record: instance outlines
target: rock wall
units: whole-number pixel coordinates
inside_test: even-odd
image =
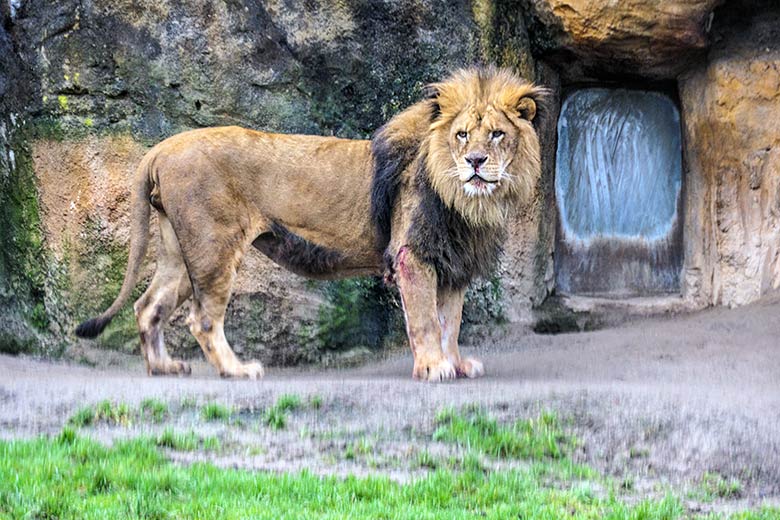
[[[126,262],[128,231],[128,178],[149,146],[172,134],[195,127],[234,124],[267,131],[330,134],[351,138],[365,138],[396,112],[417,100],[425,83],[440,79],[457,67],[488,62],[511,66],[532,78],[535,70],[521,11],[508,9],[509,1],[446,2],[442,0],[388,2],[375,0],[332,1],[192,1],[24,0],[6,20],[19,62],[29,66],[26,143],[39,194],[40,229],[54,295],[44,314],[58,317],[55,335],[71,345],[76,340],[69,334],[74,324],[106,307],[118,292]],[[404,343],[398,301],[374,279],[316,284],[290,274],[253,250],[244,261],[228,313],[228,336],[237,352],[251,355],[271,364],[349,358],[389,343]],[[507,319],[528,321],[538,211],[527,211],[518,222],[515,233],[524,247],[511,249],[500,275],[476,285],[467,301],[464,334],[481,334]],[[138,347],[134,320],[129,304],[97,341],[97,346],[132,351]],[[182,325],[186,308],[174,317],[175,326],[165,337],[173,350],[196,355],[199,348]]]
[[[686,265],[684,270],[686,298],[705,304],[739,305],[755,300],[770,289],[780,287],[780,6],[771,2],[743,2],[729,5],[717,12],[713,30],[715,43],[704,61],[681,77],[680,86],[689,173],[687,187]]]
[[[0,351],[54,353],[58,350],[55,343],[45,334],[51,323],[45,306],[47,289],[46,276],[47,265],[42,259],[44,253],[38,206],[37,185],[32,165],[29,145],[26,141],[24,107],[29,100],[25,85],[29,78],[29,72],[16,52],[15,43],[8,29],[11,23],[11,5],[4,3],[0,7],[0,275]]]
[[[690,66],[691,62],[703,56],[709,44],[708,34],[713,20],[713,9],[724,0],[623,0],[619,1],[601,0],[523,0],[533,37],[532,41],[535,54],[558,65],[566,80],[577,81],[608,78],[622,80],[629,76],[646,79],[674,78]]]

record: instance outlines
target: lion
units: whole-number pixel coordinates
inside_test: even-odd
[[[125,304],[137,281],[149,240],[149,222],[152,209],[157,212],[161,240],[152,283],[133,305],[148,375],[190,374],[188,363],[170,358],[163,340],[163,326],[182,303],[193,297],[187,324],[209,361],[223,377],[259,379],[265,371],[259,361],[240,362],[225,338],[224,318],[236,272],[250,245],[293,273],[321,280],[364,275],[384,275],[387,282],[398,286],[414,363],[413,377],[431,382],[484,375],[482,362],[459,355],[458,341],[464,294],[472,278],[489,274],[496,267],[512,210],[528,201],[540,173],[539,141],[532,123],[546,91],[506,70],[489,67],[460,70],[427,88],[425,97],[381,126],[371,141],[302,135],[273,134],[236,127],[220,127],[187,131],[164,140],[149,151],[136,170],[131,190],[131,237],[127,271],[118,296],[106,312],[79,325],[75,332],[79,337],[95,338]]]

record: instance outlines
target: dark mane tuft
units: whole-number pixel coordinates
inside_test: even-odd
[[[425,99],[398,114],[376,131],[372,139],[371,147],[373,159],[373,173],[371,191],[371,216],[378,238],[377,249],[382,252],[389,242],[393,207],[399,190],[402,174],[417,156],[421,143],[427,134],[430,123],[438,114],[438,105],[434,100]]]
[[[503,244],[506,238],[506,229],[499,227],[476,227],[468,223],[456,210],[447,207],[430,184],[424,169],[425,159],[421,157],[418,164],[418,169],[415,181],[419,190],[423,192],[422,201],[414,215],[408,244],[417,257],[434,267],[437,274],[438,286],[442,288],[459,289],[465,288],[475,277],[488,277],[497,267]]]

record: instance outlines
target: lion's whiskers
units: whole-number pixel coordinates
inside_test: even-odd
[[[449,177],[459,177],[460,175],[460,168],[456,165],[443,172],[443,175]]]

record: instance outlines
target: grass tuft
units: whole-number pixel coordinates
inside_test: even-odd
[[[272,429],[278,430],[285,429],[287,422],[287,417],[288,413],[298,410],[301,406],[301,400],[298,396],[291,394],[284,394],[278,398],[274,405],[267,409],[263,417],[263,422]]]
[[[297,395],[291,394],[284,394],[278,398],[275,407],[284,412],[291,412],[296,410],[301,407],[301,399]]]
[[[71,427],[66,426],[62,430],[56,439],[58,443],[63,444],[73,444],[76,438],[76,432]]]
[[[457,444],[469,450],[474,450],[496,458],[511,458],[540,460],[546,458],[561,459],[565,454],[566,450],[573,442],[562,430],[555,415],[545,411],[536,418],[519,420],[510,426],[499,424],[483,410],[472,408],[459,411],[449,408],[437,413],[436,421],[437,427],[433,436],[433,440]]]
[[[742,497],[743,491],[742,483],[736,478],[727,479],[719,473],[707,472],[702,476],[699,485],[701,491],[699,499],[706,501],[711,501],[718,498],[723,499],[737,499]]]
[[[219,451],[221,444],[218,438],[212,436],[206,437],[201,437],[191,430],[185,433],[175,431],[171,428],[167,428],[154,440],[157,446],[174,450],[190,452],[200,449],[207,451]]]
[[[201,409],[201,415],[204,420],[212,422],[222,421],[223,422],[228,422],[231,418],[233,414],[233,410],[231,408],[215,403],[206,403]]]
[[[287,419],[286,414],[275,407],[270,407],[265,413],[263,419],[264,423],[269,427],[275,430],[280,430],[285,428],[287,423]]]
[[[78,428],[85,427],[92,425],[95,420],[95,412],[93,408],[89,406],[87,406],[79,409],[71,416],[67,422],[68,425]]]
[[[155,423],[161,423],[166,419],[169,413],[169,409],[167,404],[158,400],[149,398],[142,401],[140,405],[140,409],[141,415],[148,418]]]
[[[90,426],[101,422],[111,425],[128,426],[132,423],[133,413],[129,406],[124,403],[113,403],[107,399],[98,403],[95,407],[89,406],[83,407],[76,411],[67,421],[67,425],[73,427],[78,428]]]
[[[434,470],[438,468],[440,464],[439,460],[426,450],[419,452],[416,459],[416,466],[420,468],[426,468],[424,469]]]

